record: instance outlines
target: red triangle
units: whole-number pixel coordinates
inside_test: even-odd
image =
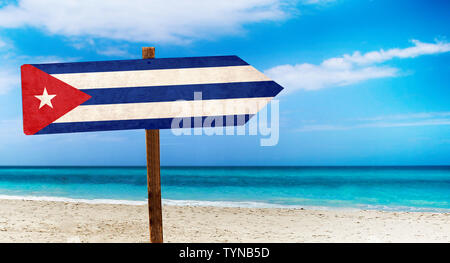
[[[23,128],[26,135],[31,135],[36,133],[70,111],[91,98],[91,96],[73,87],[62,81],[31,65],[22,65],[21,69],[22,79]],[[43,95],[45,88],[48,95],[55,95],[48,104],[41,105],[41,100],[36,97],[37,96]]]

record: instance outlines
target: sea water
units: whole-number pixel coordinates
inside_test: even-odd
[[[450,166],[430,166],[410,167],[399,167],[161,167],[162,194],[163,202],[167,204],[260,207],[312,207],[320,209],[347,208],[409,211],[427,211],[450,212]],[[15,199],[54,200],[117,203],[145,204],[147,196],[146,167],[0,167],[0,198]]]

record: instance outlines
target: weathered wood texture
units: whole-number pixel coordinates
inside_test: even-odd
[[[155,48],[153,47],[143,47],[142,50],[142,58],[145,59],[150,59],[155,58]]]
[[[146,130],[146,143],[147,165],[147,175],[148,197],[149,222],[150,242],[153,243],[163,243],[162,215],[161,194],[160,167],[160,141],[159,130]],[[155,57],[155,47],[142,47],[142,59],[151,59]]]

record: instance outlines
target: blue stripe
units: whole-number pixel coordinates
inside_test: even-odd
[[[274,81],[262,81],[260,82],[250,82],[228,83],[209,84],[187,85],[163,86],[140,87],[120,88],[98,89],[88,89],[80,90],[93,97],[81,105],[92,105],[107,104],[128,103],[154,102],[184,100],[194,100],[194,92],[201,92],[201,100],[220,99],[245,98],[266,97],[275,97],[283,88]]]
[[[139,129],[171,129],[173,118],[165,118],[163,119],[150,119],[130,120],[108,121],[82,122],[64,123],[53,123],[36,133],[37,134],[73,133],[76,132],[88,132],[101,131],[116,130]],[[233,123],[229,122],[229,126],[244,125],[253,115],[231,115],[227,116],[207,117],[189,118],[186,119],[191,122],[190,127],[194,128],[196,120],[201,118],[203,124],[206,118],[222,118],[222,123],[218,122],[218,123],[213,122],[208,127],[218,127],[227,126],[226,118],[233,118]]]
[[[186,68],[211,67],[236,66],[249,65],[237,56],[211,56],[209,57],[195,57],[173,58],[142,59],[130,60],[99,61],[93,62],[58,63],[46,64],[32,64],[32,65],[49,74],[81,73],[92,72],[128,71],[137,70],[167,69]]]

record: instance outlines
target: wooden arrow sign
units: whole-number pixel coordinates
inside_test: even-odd
[[[243,125],[283,89],[282,87],[248,64],[237,56],[227,56],[154,59],[154,47],[143,47],[143,60],[130,60],[47,64],[26,64],[21,67],[22,81],[23,125],[26,135],[133,129],[146,129],[147,167],[149,222],[150,242],[155,243],[163,242],[161,198],[159,130],[173,128],[174,119],[189,119],[189,127],[199,127],[195,124],[196,119],[206,120],[213,119],[206,127],[238,125]],[[187,128],[183,125],[178,128]]]
[[[231,118],[236,121],[218,121],[210,123],[210,126],[242,125],[247,121],[280,92],[283,88],[237,56],[214,56],[207,57],[173,58],[129,60],[46,64],[27,64],[22,66],[22,94],[24,131],[26,135],[132,129],[171,129],[174,118],[187,118],[194,117],[204,119],[208,117]],[[240,122],[236,119],[245,120]]]

